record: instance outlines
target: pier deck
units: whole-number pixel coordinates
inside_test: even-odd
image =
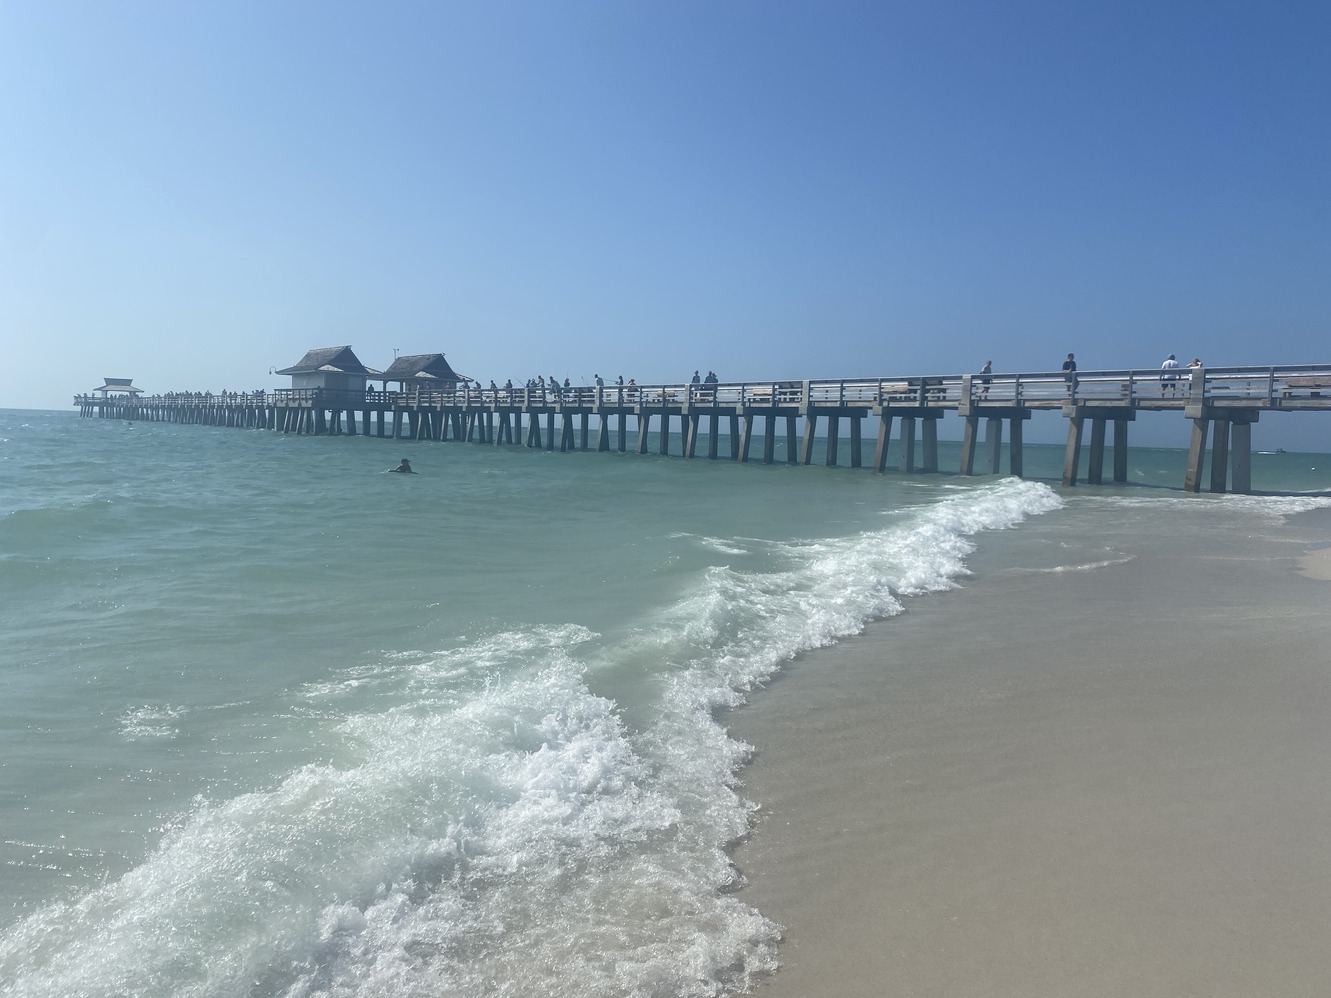
[[[1090,424],[1089,484],[1102,482],[1106,425],[1114,424],[1112,480],[1127,481],[1127,426],[1142,412],[1178,412],[1192,423],[1185,490],[1200,491],[1208,435],[1212,440],[1210,491],[1250,492],[1250,427],[1264,411],[1331,411],[1331,364],[1295,366],[1178,370],[1176,380],[1164,381],[1159,370],[1086,371],[1070,383],[1063,373],[913,376],[909,377],[671,385],[498,388],[460,387],[452,390],[395,392],[288,389],[249,393],[173,393],[145,397],[89,394],[74,396],[81,416],[252,428],[299,434],[361,434],[402,439],[508,444],[562,451],[629,449],[629,417],[636,421],[635,451],[646,454],[655,423],[658,453],[668,454],[671,420],[678,420],[684,457],[693,458],[707,417],[706,455],[718,459],[720,427],[728,421],[729,460],[748,461],[756,423],[762,421],[763,463],[773,463],[778,430],[785,433],[788,462],[813,464],[817,428],[825,420],[825,462],[838,464],[842,420],[848,421],[851,467],[863,467],[863,419],[878,416],[871,468],[886,470],[894,420],[900,420],[900,471],[937,471],[937,421],[950,411],[964,418],[960,473],[974,474],[980,420],[986,421],[984,471],[998,474],[1004,420],[1009,424],[1010,474],[1021,475],[1022,426],[1035,410],[1058,410],[1069,422],[1063,484],[1076,485],[1084,427]]]

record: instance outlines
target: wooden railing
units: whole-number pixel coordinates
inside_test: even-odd
[[[1078,372],[1072,381],[1062,372],[972,374],[826,380],[603,386],[485,388],[470,386],[439,390],[361,391],[303,388],[244,393],[183,393],[130,397],[81,394],[73,398],[77,406],[197,407],[218,405],[339,409],[449,407],[596,408],[655,409],[689,406],[762,409],[823,408],[869,408],[881,405],[949,408],[992,405],[1053,407],[1072,401],[1079,403],[1160,407],[1201,402],[1257,404],[1277,408],[1288,402],[1331,408],[1331,364],[1162,371],[1153,369]]]

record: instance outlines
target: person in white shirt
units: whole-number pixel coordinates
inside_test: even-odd
[[[1162,372],[1160,376],[1161,382],[1161,397],[1165,395],[1167,390],[1171,395],[1176,394],[1179,365],[1174,354],[1171,353],[1161,365]]]

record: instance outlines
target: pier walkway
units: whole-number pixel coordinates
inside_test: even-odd
[[[774,463],[777,434],[785,433],[787,462],[813,464],[818,430],[824,426],[824,463],[838,465],[844,420],[851,467],[865,466],[864,419],[877,417],[869,466],[880,474],[887,468],[895,421],[900,422],[897,467],[903,473],[938,472],[937,425],[947,412],[964,419],[960,474],[999,473],[1005,421],[1009,429],[1009,474],[1022,475],[1022,426],[1035,410],[1058,410],[1069,422],[1062,483],[1076,485],[1085,430],[1089,427],[1088,484],[1103,482],[1107,428],[1113,424],[1111,481],[1127,481],[1129,424],[1142,412],[1178,412],[1192,424],[1184,489],[1200,492],[1210,437],[1210,492],[1251,492],[1251,426],[1263,412],[1331,411],[1331,364],[1275,367],[1179,369],[1176,380],[1163,380],[1159,369],[1079,372],[1071,382],[1063,373],[975,374],[856,379],[636,386],[596,386],[493,389],[465,386],[453,390],[392,392],[289,389],[250,393],[171,393],[156,396],[78,395],[73,399],[82,416],[251,428],[298,434],[363,434],[396,439],[451,440],[549,449],[648,452],[654,424],[657,453],[668,454],[673,420],[678,423],[684,458],[696,457],[703,437],[707,457],[747,462],[755,436],[762,440],[762,462]],[[985,426],[983,459],[976,465],[981,420]],[[721,427],[727,424],[728,454],[719,454]],[[630,438],[629,417],[635,420],[635,436]]]

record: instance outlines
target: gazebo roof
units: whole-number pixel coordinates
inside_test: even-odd
[[[378,372],[368,368],[359,361],[349,345],[336,347],[320,348],[308,351],[296,365],[274,372],[279,375],[291,375],[311,373],[338,373],[372,375],[377,376]]]
[[[474,380],[458,374],[448,364],[443,353],[421,355],[406,355],[397,357],[389,368],[380,375],[385,381],[431,380],[453,382]]]
[[[134,394],[138,394],[143,392],[143,390],[132,385],[132,378],[104,378],[104,384],[92,391],[105,393],[114,392],[118,392]]]

